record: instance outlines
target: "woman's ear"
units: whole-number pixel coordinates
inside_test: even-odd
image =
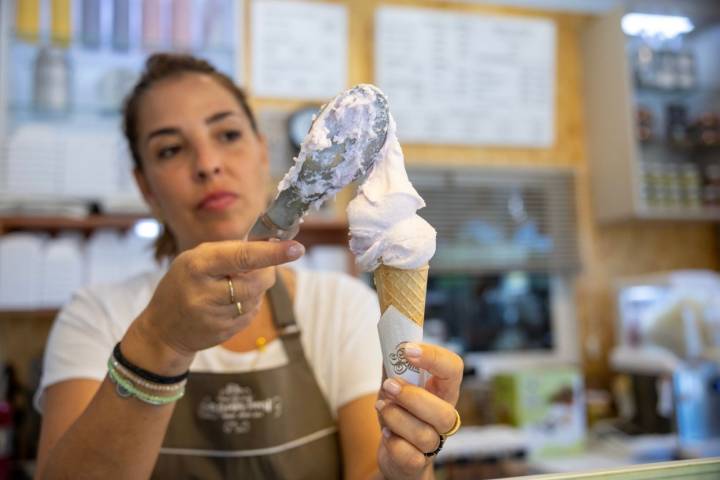
[[[133,173],[136,183],[142,195],[144,200],[150,208],[151,212],[156,219],[162,220],[159,206],[151,189],[145,173],[139,168],[134,168]]]

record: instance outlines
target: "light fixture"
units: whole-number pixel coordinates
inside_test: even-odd
[[[141,238],[153,239],[158,237],[160,230],[160,225],[156,220],[152,219],[143,219],[136,222],[133,227],[133,231],[135,235]]]
[[[624,33],[633,36],[658,37],[663,37],[667,39],[673,38],[683,34],[688,33],[694,29],[694,25],[688,17],[681,16],[650,14],[634,13],[629,13],[624,15],[621,22]]]

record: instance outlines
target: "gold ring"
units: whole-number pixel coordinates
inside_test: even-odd
[[[455,409],[455,414],[456,416],[455,421],[453,425],[450,429],[450,430],[445,433],[441,433],[440,436],[446,438],[453,435],[460,429],[461,425],[461,419],[458,411],[456,410]]]
[[[241,302],[236,300],[235,295],[234,287],[232,281],[232,280],[229,276],[227,279],[228,283],[230,300],[230,303],[235,305],[237,312],[237,316],[242,316],[244,313]]]
[[[227,277],[227,280],[229,289],[230,303],[232,304],[236,303],[235,296],[234,288],[231,277]]]

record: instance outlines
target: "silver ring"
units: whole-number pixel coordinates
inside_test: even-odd
[[[241,302],[235,299],[235,293],[233,284],[232,280],[229,276],[227,279],[229,289],[230,303],[235,305],[237,312],[237,316],[242,316],[244,313]]]

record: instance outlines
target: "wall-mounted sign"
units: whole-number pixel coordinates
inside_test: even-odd
[[[397,121],[400,140],[407,143],[488,145],[547,148],[553,145],[555,137],[554,119],[555,99],[556,31],[554,23],[545,19],[508,16],[492,16],[405,7],[381,7],[376,14],[375,47],[375,81],[388,95],[392,112]]]

